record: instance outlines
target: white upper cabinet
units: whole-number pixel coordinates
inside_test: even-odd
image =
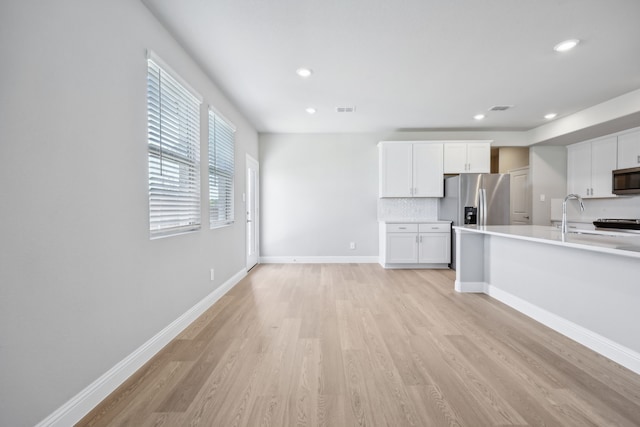
[[[442,143],[418,142],[380,142],[379,147],[379,197],[443,197],[443,147]]]
[[[617,147],[618,151],[617,156],[617,168],[622,169],[640,167],[640,130],[618,136],[618,143]]]
[[[574,193],[586,198],[595,198],[616,197],[612,192],[612,171],[617,167],[617,138],[615,136],[571,145],[567,147],[568,153],[568,162],[567,189],[568,193]]]
[[[470,173],[489,173],[491,161],[490,141],[473,141],[471,142],[446,142],[444,145],[444,174]]]
[[[413,173],[414,197],[441,197],[444,195],[443,152],[443,144],[433,143],[413,143]]]
[[[579,194],[582,197],[588,197],[591,189],[591,143],[579,143],[567,147],[567,193]]]
[[[413,187],[413,143],[381,143],[379,147],[379,197],[412,197]]]

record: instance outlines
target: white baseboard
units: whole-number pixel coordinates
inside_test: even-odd
[[[455,279],[454,286],[455,291],[463,293],[486,293],[488,286],[485,282],[462,282]]]
[[[260,258],[260,263],[265,264],[288,264],[292,263],[309,264],[315,264],[319,263],[326,264],[357,263],[378,263],[380,257],[376,256],[268,256]]]
[[[73,425],[79,421],[104,399],[147,362],[173,339],[247,275],[247,271],[243,269],[236,274],[145,343],[124,359],[39,423],[36,427],[65,427]]]
[[[489,285],[486,292],[487,294],[522,313],[604,356],[640,375],[640,354],[607,338],[530,303],[498,288]]]

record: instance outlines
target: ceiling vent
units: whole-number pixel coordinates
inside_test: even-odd
[[[354,106],[338,106],[340,107],[336,107],[336,112],[339,113],[354,113],[356,109],[356,107]]]
[[[496,105],[489,108],[489,111],[504,111],[514,107],[513,105]]]

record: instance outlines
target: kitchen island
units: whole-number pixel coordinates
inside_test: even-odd
[[[553,226],[515,226],[455,227],[457,264],[455,288],[458,292],[483,292],[634,371],[640,374],[640,235],[631,233],[601,232],[568,233],[564,235]]]

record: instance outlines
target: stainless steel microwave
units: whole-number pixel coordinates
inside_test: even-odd
[[[635,168],[631,168],[615,170],[612,173],[613,193],[619,195],[640,194],[640,167]]]

